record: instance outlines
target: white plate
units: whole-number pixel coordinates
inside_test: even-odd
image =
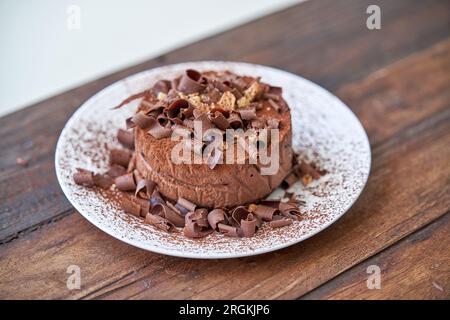
[[[56,173],[63,192],[75,208],[88,220],[106,233],[136,247],[167,255],[194,258],[231,258],[255,255],[280,249],[300,242],[327,228],[348,210],[362,191],[369,175],[371,158],[370,148],[367,136],[359,121],[346,105],[328,91],[309,81],[296,75],[269,67],[243,63],[208,61],[187,63],[166,66],[142,72],[112,84],[89,99],[70,118],[62,132],[57,145],[55,159]],[[124,119],[134,111],[137,102],[118,110],[109,110],[128,96],[148,88],[159,79],[168,79],[180,74],[187,68],[202,70],[228,70],[242,75],[261,76],[263,81],[273,85],[283,87],[283,95],[292,110],[293,148],[308,160],[320,164],[329,173],[305,187],[300,182],[291,187],[305,203],[299,206],[306,218],[287,227],[275,229],[265,226],[252,238],[228,238],[216,233],[201,240],[186,239],[182,234],[168,234],[143,223],[138,219],[124,213],[113,203],[97,192],[74,184],[72,176],[78,166],[97,172],[103,172],[108,168],[106,144],[111,148],[118,146],[115,138],[117,129],[124,126]],[[279,189],[271,197],[283,194]]]

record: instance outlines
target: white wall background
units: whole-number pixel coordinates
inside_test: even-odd
[[[231,0],[225,1],[203,0],[163,0],[157,1],[143,0],[0,0],[0,116],[6,114],[53,95],[112,72],[148,59],[175,48],[227,29],[302,1],[303,0]],[[70,30],[67,26],[68,19],[73,16],[68,10],[72,4],[80,7],[80,29]]]

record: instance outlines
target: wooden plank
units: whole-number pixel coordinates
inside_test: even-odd
[[[448,160],[450,156],[450,130],[448,126],[450,119],[450,110],[446,110],[416,126],[407,130],[373,150],[373,170],[365,191],[360,199],[350,211],[333,226],[316,236],[300,244],[276,252],[254,257],[221,261],[195,260],[167,257],[136,249],[111,238],[90,224],[79,215],[71,215],[2,246],[0,253],[0,298],[83,298],[240,298],[297,298],[385,248],[444,214],[450,206],[450,192]],[[66,287],[66,268],[73,264],[81,266],[82,290],[69,291]]]
[[[306,295],[301,299],[450,299],[450,212],[446,215],[417,232],[397,243],[390,248],[367,260]],[[381,273],[380,289],[368,289],[367,282],[369,275],[367,268],[372,265],[379,266]]]
[[[208,59],[241,60],[277,66],[303,75],[330,88],[336,88],[352,80],[358,79],[377,69],[449,36],[450,3],[443,1],[376,1],[383,9],[383,26],[381,30],[370,31],[363,27],[366,17],[365,8],[374,1],[343,1],[317,0],[302,4],[180,49],[72,90],[0,119],[0,149],[9,151],[0,153],[0,243],[10,241],[20,232],[26,232],[53,219],[71,208],[58,188],[54,172],[49,173],[53,165],[54,148],[60,131],[70,115],[86,99],[107,85],[130,74],[163,64],[189,60]],[[17,157],[30,158],[29,168],[23,168],[14,163]]]
[[[366,129],[373,145],[385,140],[408,127],[437,112],[449,108],[450,96],[450,39],[437,44],[430,49],[420,52],[380,70],[372,74],[362,81],[347,85],[337,90],[336,94],[352,108]]]

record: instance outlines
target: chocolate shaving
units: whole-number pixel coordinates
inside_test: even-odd
[[[114,182],[114,181],[109,175],[105,174],[94,174],[93,177],[93,181],[95,185],[103,189],[109,189]]]
[[[284,179],[282,183],[282,187],[286,189],[293,185],[295,183],[299,180],[296,174],[292,172]]]
[[[197,71],[196,70],[188,69],[185,73],[181,78],[178,85],[178,90],[186,94],[190,94],[198,92],[201,92],[205,87],[205,85],[200,82],[201,78],[201,74]]]
[[[245,237],[252,237],[256,232],[257,224],[257,220],[251,213],[247,215],[246,219],[241,220],[241,225],[242,235]]]
[[[171,128],[163,127],[156,119],[152,118],[152,122],[148,131],[148,133],[154,137],[156,139],[166,138],[171,136],[172,131]]]
[[[159,192],[155,189],[150,199],[150,204],[153,206],[157,204],[164,204],[166,203]]]
[[[207,114],[205,113],[203,113],[197,117],[194,121],[194,128],[195,126],[195,122],[196,122],[200,121],[202,125],[202,134],[208,130],[214,128],[214,126],[210,120],[209,119]]]
[[[182,215],[175,211],[166,204],[159,203],[151,207],[150,212],[153,215],[157,215],[166,219],[178,227],[184,227],[185,223],[185,219]]]
[[[178,99],[174,101],[166,108],[167,115],[169,119],[175,118],[176,117],[180,115],[181,108],[182,109],[188,109],[190,105],[188,101],[183,99]]]
[[[148,213],[145,218],[145,222],[157,228],[167,232],[171,232],[174,231],[175,227],[171,222],[164,218],[159,216]]]
[[[150,127],[153,122],[154,118],[148,115],[143,112],[139,112],[137,113],[127,120],[127,128],[131,127],[130,126],[130,123],[138,126],[142,129],[146,129]]]
[[[106,175],[107,175],[113,179],[126,173],[127,171],[127,169],[126,168],[122,166],[117,164],[112,164],[109,169],[106,173]]]
[[[228,119],[227,119],[229,123],[229,126],[233,128],[234,129],[243,128],[243,123],[241,118],[239,114],[237,113],[231,113]]]
[[[119,142],[120,143],[125,147],[132,150],[134,149],[134,136],[133,132],[128,131],[121,129],[119,129],[117,134],[117,138]]]
[[[136,185],[133,173],[128,173],[126,174],[115,178],[115,183],[118,189],[122,191],[131,191],[136,189]]]
[[[248,108],[244,109],[239,109],[238,111],[240,115],[243,120],[247,120],[247,121],[256,119],[257,117],[255,108]]]
[[[276,208],[273,208],[268,206],[262,205],[258,205],[255,211],[254,210],[254,214],[261,218],[262,220],[269,221],[273,220],[273,215],[279,212],[280,211]]]
[[[288,218],[295,220],[301,220],[301,216],[300,209],[296,205],[289,203],[280,203],[279,205],[279,209],[282,215]]]
[[[128,167],[127,166],[126,172],[133,172],[135,170],[136,166],[136,153],[133,153],[129,162]]]
[[[110,152],[110,163],[112,164],[116,164],[120,165],[124,167],[127,167],[131,158],[131,152],[127,150],[117,149],[112,149]]]
[[[263,129],[265,125],[263,121],[259,119],[255,119],[251,121],[251,127],[255,129]]]
[[[77,172],[74,173],[73,178],[75,183],[82,186],[87,187],[93,187],[94,185],[93,172],[84,169],[78,168],[77,167]]]
[[[154,85],[152,89],[157,96],[160,92],[167,94],[170,89],[170,82],[165,80],[158,80]]]
[[[177,204],[182,207],[192,212],[195,211],[196,207],[196,205],[190,201],[181,197],[179,197],[177,201]]]
[[[228,129],[230,125],[229,123],[223,114],[224,113],[218,112],[220,111],[215,111],[214,113],[210,115],[210,119],[213,124],[218,128],[222,130],[224,130]]]
[[[151,94],[150,90],[145,90],[145,91],[132,95],[124,100],[118,105],[111,109],[117,109],[122,107],[122,106],[127,104],[139,98],[145,97]]]
[[[302,160],[299,164],[297,173],[302,177],[305,175],[309,174],[312,178],[316,180],[320,178],[321,176],[321,174],[311,165],[303,161]]]
[[[184,236],[191,238],[197,238],[204,237],[213,232],[214,230],[209,228],[209,223],[208,225],[207,217],[208,211],[205,209],[197,209],[193,212],[189,212],[185,217],[185,226],[183,230]]]
[[[156,187],[156,183],[148,179],[142,178],[137,181],[136,186],[135,196],[138,196],[145,199],[150,199]]]
[[[226,236],[234,237],[238,237],[238,228],[220,223],[217,225],[220,233],[224,234]]]
[[[244,206],[239,206],[235,208],[234,208],[231,213],[231,222],[235,227],[239,227],[241,222],[241,220],[246,219],[248,215],[251,212]]]
[[[271,106],[278,112],[282,109],[281,108],[278,103],[271,99],[268,100],[268,101]]]
[[[225,223],[226,221],[226,215],[224,210],[222,209],[214,209],[208,213],[207,219],[209,224],[212,228],[216,230],[219,223]]]
[[[134,201],[139,204],[140,208],[140,216],[144,218],[146,217],[146,216],[149,212],[150,208],[150,204],[148,200],[140,198],[133,198]]]
[[[259,203],[261,204],[269,207],[276,208],[276,209],[280,207],[279,206],[281,202],[280,200],[270,200],[264,199],[266,200],[263,200]],[[255,204],[255,211],[257,207]],[[253,209],[252,212],[254,211]]]
[[[282,218],[284,219],[279,219],[271,221],[270,220],[269,226],[273,228],[277,228],[287,226],[292,224],[292,219],[286,219]]]
[[[122,198],[120,204],[123,211],[124,209],[125,213],[131,214],[137,217],[139,217],[141,212],[141,206],[137,203],[129,199],[125,198]]]

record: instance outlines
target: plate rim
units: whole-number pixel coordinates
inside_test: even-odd
[[[254,256],[280,250],[294,245],[304,241],[316,235],[338,221],[341,217],[345,215],[360,197],[366,187],[372,168],[372,156],[370,142],[366,130],[354,112],[338,97],[326,89],[310,80],[291,72],[269,66],[251,63],[235,61],[213,60],[198,60],[164,65],[140,71],[127,76],[111,83],[88,98],[71,114],[60,133],[56,146],[54,162],[58,183],[67,199],[77,212],[93,225],[110,236],[140,249],[160,254],[176,257],[194,259],[228,259]],[[81,209],[78,205],[69,195],[69,191],[65,185],[58,169],[58,161],[62,142],[62,138],[71,123],[82,110],[84,105],[93,100],[98,98],[120,82],[132,77],[136,77],[147,72],[152,71],[157,72],[158,69],[163,69],[169,67],[177,67],[190,66],[201,63],[221,64],[224,65],[229,64],[258,67],[267,69],[298,78],[308,83],[312,86],[336,99],[344,106],[360,128],[364,138],[364,142],[367,147],[368,155],[368,169],[364,176],[362,187],[357,194],[342,211],[341,213],[315,230],[292,241],[264,248],[258,248],[250,252],[224,253],[216,254],[216,253],[205,255],[201,253],[181,252],[178,250],[172,250],[156,246],[150,248],[135,240],[126,238],[122,234],[117,232],[97,221],[89,215],[83,213],[84,209]]]

